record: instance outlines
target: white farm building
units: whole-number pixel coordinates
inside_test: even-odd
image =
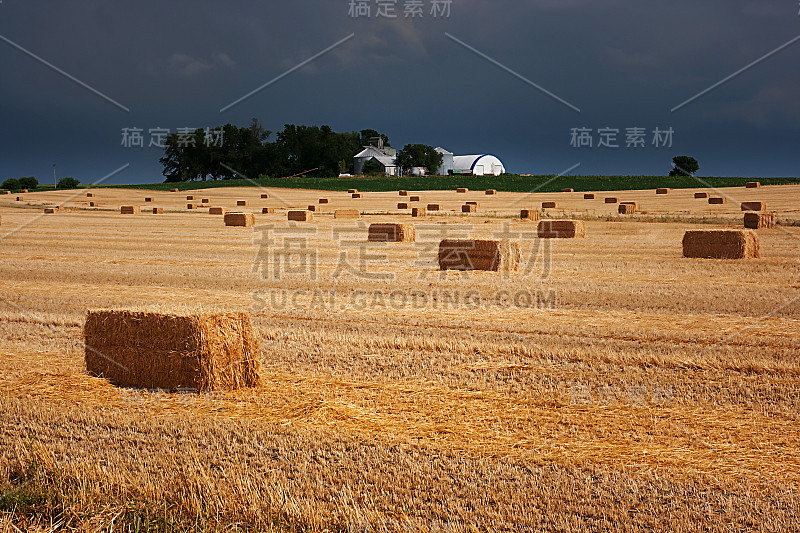
[[[457,156],[443,148],[437,146],[436,151],[442,154],[442,164],[434,173],[441,175],[455,174],[460,175],[475,175],[479,176],[490,175],[498,176],[506,172],[504,165],[498,157],[490,154]],[[371,161],[378,162],[386,174],[391,176],[398,175],[401,171],[397,165],[396,150],[389,147],[384,147],[382,139],[376,139],[372,146],[366,146],[363,151],[354,156],[354,170],[356,175],[361,174],[365,163]],[[431,174],[430,169],[417,168],[405,170],[417,175]]]

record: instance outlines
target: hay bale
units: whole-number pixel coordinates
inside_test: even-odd
[[[399,191],[399,196],[409,196],[409,192],[404,190],[400,190],[402,191]]]
[[[21,189],[21,193],[25,194],[29,193],[29,190],[27,189],[23,189],[22,191]]]
[[[439,243],[438,258],[440,270],[456,270],[467,271],[471,270],[494,271],[517,271],[522,260],[521,248],[519,242],[506,240],[452,239],[444,239]]]
[[[775,222],[775,213],[770,213],[746,212],[744,215],[744,227],[751,229],[770,229],[774,228]]]
[[[636,212],[636,208],[634,205],[630,204],[619,204],[618,208],[618,212],[621,214],[633,214]]]
[[[412,210],[412,217],[416,218],[423,217],[427,215],[427,211],[425,207],[414,207]]]
[[[362,216],[358,209],[338,209],[334,211],[334,219],[358,219]]]
[[[463,206],[462,204],[461,212],[464,213],[476,213],[477,211],[477,206],[472,204],[464,204]]]
[[[520,213],[521,220],[538,221],[540,218],[540,213],[538,210],[530,209],[523,209]]]
[[[348,194],[355,194],[359,192],[357,189],[348,189]]]
[[[307,208],[308,211],[312,212],[316,212],[317,210],[317,206],[315,205],[309,205]]]
[[[421,201],[421,197],[419,196],[410,196],[409,198],[409,202],[419,202]]]
[[[584,199],[595,199],[596,197],[597,196],[593,193],[585,193],[583,196]]]
[[[55,208],[45,208],[44,211],[45,214],[55,214],[59,211]]]
[[[175,193],[180,192],[179,189],[175,188],[173,189],[171,189],[170,192]]]
[[[237,200],[237,206],[240,207],[246,207],[247,205],[247,200]]]
[[[570,193],[574,192],[574,189],[572,188],[566,188],[561,190],[562,193]]]
[[[410,207],[408,203],[398,203],[397,205],[397,209],[402,210],[410,209],[408,208]]]
[[[260,196],[261,199],[270,199],[270,194],[266,193],[262,193]]]
[[[761,183],[759,182],[747,182],[745,186],[747,188],[759,188],[761,187]]]
[[[757,234],[749,230],[691,230],[685,232],[683,239],[683,256],[689,258],[706,258],[727,259],[760,258],[760,241]]]
[[[616,204],[620,201],[618,197],[605,197],[604,202],[604,203],[609,204]]]
[[[750,202],[745,202],[741,203],[741,211],[765,211],[767,208],[766,202],[760,201],[756,202],[752,201]]]
[[[707,192],[698,192],[694,194],[694,198],[697,199],[706,199],[710,197],[710,194]]]
[[[468,201],[464,203],[467,205],[474,205],[477,207],[481,206],[480,205],[480,203],[476,201]]]
[[[187,209],[189,210],[193,210],[197,208],[198,207],[197,205],[192,203],[188,203],[187,205]]]
[[[485,191],[485,195],[497,195],[497,191],[493,189],[490,189]]]
[[[120,211],[120,213],[124,215],[129,214],[140,214],[141,210],[140,206],[121,206]]]
[[[269,207],[265,207],[263,208],[262,209],[262,214],[274,214],[275,212],[275,208]]]
[[[559,206],[558,202],[553,202],[549,201],[547,202],[543,202],[542,204],[542,208],[545,209],[551,209],[558,208]]]
[[[212,215],[225,215],[227,211],[227,209],[223,207],[210,207],[209,210],[209,214]]]
[[[328,204],[330,203],[328,198],[320,198],[318,201],[319,204]]]
[[[635,211],[638,211],[640,208],[640,206],[638,202],[634,201],[624,201],[619,203],[622,205],[631,205],[633,206]]]
[[[21,196],[17,196],[16,199],[17,202],[23,201],[23,197]]]
[[[89,207],[96,207],[96,203],[94,201],[90,201],[92,202],[89,202]]]
[[[539,238],[583,238],[586,234],[584,221],[569,220],[541,220],[538,226],[537,231]]]
[[[186,198],[187,201],[194,201],[195,199],[196,198],[192,195],[187,195]]]
[[[718,205],[722,205],[727,204],[727,199],[723,197],[711,197],[707,200],[709,204]]]
[[[151,197],[145,197],[144,199],[145,203],[151,203],[153,202],[153,198]]]
[[[363,198],[363,195],[360,193],[354,193],[351,195],[353,199],[359,199]]]
[[[670,189],[668,188],[660,188],[656,190],[656,194],[659,195],[667,195],[670,193]]]
[[[228,313],[214,313],[192,312],[180,315],[167,313],[125,310],[88,310],[84,330],[86,372],[93,376],[105,378],[117,386],[155,389],[204,391],[217,390],[233,390],[245,387],[255,387],[261,383],[260,370],[259,344],[254,332],[250,317],[246,312]]]
[[[440,211],[441,209],[441,205],[439,204],[427,204],[426,209],[429,211]]]
[[[153,209],[152,207],[152,214],[163,214],[163,208],[158,207],[154,207]]]
[[[224,220],[225,226],[232,227],[253,227],[255,224],[255,215],[251,213],[231,212],[224,215]]]
[[[201,201],[202,204],[206,204],[210,203],[210,199],[206,198],[201,199]]]
[[[288,211],[288,220],[291,221],[304,222],[308,222],[313,221],[313,213],[309,211],[300,211],[294,210],[296,211]]]
[[[413,224],[381,223],[377,223],[369,225],[368,236],[368,241],[373,242],[416,242],[416,232]]]
[[[91,198],[95,196],[94,193],[86,193],[86,197]]]
[[[457,188],[456,192],[461,194],[468,193],[469,191],[469,189],[467,188]]]

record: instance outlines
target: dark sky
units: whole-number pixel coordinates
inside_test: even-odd
[[[537,174],[560,173],[579,164],[572,174],[665,174],[674,155],[689,154],[699,159],[702,175],[759,176],[800,176],[800,38],[799,0],[514,0],[453,0],[449,15],[430,16],[436,0],[419,0],[424,17],[405,18],[414,0],[396,0],[395,18],[376,17],[381,1],[369,0],[371,17],[350,17],[350,0],[232,1],[1,0],[0,11],[0,179],[30,175],[49,182],[56,162],[58,174],[91,183],[128,164],[107,182],[161,182],[160,148],[123,148],[123,128],[142,128],[146,146],[153,139],[148,130],[243,125],[257,116],[268,130],[278,131],[287,123],[330,126],[339,132],[373,128],[388,134],[394,147],[416,142],[445,147],[457,154],[492,153],[500,157],[510,172]],[[351,35],[350,39],[227,110],[221,109]],[[573,128],[589,128],[593,148],[570,146]],[[628,128],[644,128],[644,146],[626,147]],[[654,129],[673,130],[672,146],[653,146]],[[765,59],[673,112],[675,107],[760,59]],[[603,127],[618,131],[614,147],[599,147]]]

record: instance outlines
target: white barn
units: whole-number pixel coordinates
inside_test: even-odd
[[[479,176],[488,175],[493,175],[498,176],[505,173],[505,168],[500,159],[493,155],[489,154],[477,155],[453,156],[453,174],[470,174]]]

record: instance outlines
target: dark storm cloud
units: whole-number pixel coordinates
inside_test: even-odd
[[[122,128],[143,128],[150,128],[211,127],[227,122],[245,125],[255,116],[274,132],[286,123],[327,124],[338,130],[378,129],[389,134],[395,145],[417,142],[444,146],[459,153],[492,152],[500,156],[512,172],[557,173],[581,162],[580,173],[665,173],[674,154],[689,153],[701,160],[701,173],[717,175],[796,175],[800,132],[800,42],[793,44],[676,111],[671,109],[800,35],[800,5],[795,1],[636,1],[540,0],[516,1],[454,0],[449,17],[431,18],[431,0],[423,0],[425,18],[410,20],[403,16],[405,0],[397,0],[397,19],[376,19],[377,3],[371,0],[372,18],[348,16],[349,0],[278,2],[64,2],[4,0],[0,5],[0,35],[131,110],[123,110],[9,44],[0,41],[0,155],[0,178],[33,174],[45,179],[57,162],[60,175],[73,175],[89,182],[131,162],[115,181],[160,181],[157,148],[127,149],[121,146]],[[618,129],[618,148],[571,148],[571,129],[586,127],[596,135],[598,128]],[[221,113],[225,107],[352,34],[351,39]],[[626,127],[647,130],[646,147],[626,149]],[[673,147],[652,147],[652,129],[674,129]],[[582,111],[578,113],[520,78],[528,80]],[[515,76],[458,43],[462,42],[513,71]]]

